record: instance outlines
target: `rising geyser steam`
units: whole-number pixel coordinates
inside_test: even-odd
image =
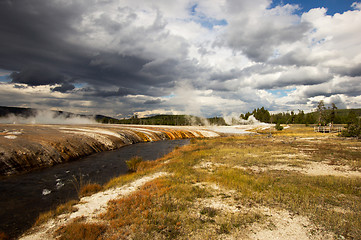
[[[223,117],[226,123],[231,126],[236,125],[260,125],[264,124],[256,119],[253,115],[249,116],[247,120],[245,120],[239,117],[240,116],[235,116],[233,113],[232,115]]]
[[[25,116],[12,114],[0,118],[0,123],[9,124],[95,124],[97,123],[94,118],[85,116],[81,116],[72,114],[62,114],[58,112],[53,111],[41,110],[34,110],[34,113],[29,116]]]

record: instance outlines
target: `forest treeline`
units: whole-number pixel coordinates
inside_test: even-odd
[[[360,122],[361,109],[337,109],[336,105],[332,104],[330,107],[326,108],[322,100],[318,105],[316,111],[305,113],[301,109],[297,113],[293,111],[280,113],[271,114],[265,107],[255,109],[251,112],[248,112],[240,115],[240,119],[246,120],[252,115],[259,121],[267,123],[282,124],[317,124],[326,125],[330,123],[337,124],[352,124]],[[143,118],[138,118],[136,115],[128,119],[101,118],[97,120],[102,123],[123,124],[159,125],[177,125],[181,126],[188,125],[227,125],[226,121],[221,117],[205,118],[188,115],[159,115]],[[243,124],[237,119],[233,119],[233,124]]]
[[[297,113],[293,111],[280,113],[272,114],[267,110],[264,107],[255,109],[251,112],[247,112],[246,114],[241,114],[240,117],[246,120],[251,114],[258,120],[262,122],[268,123],[293,124],[317,124],[326,125],[330,123],[337,124],[353,124],[357,123],[360,119],[361,113],[361,109],[337,109],[336,105],[332,103],[331,107],[326,108],[322,100],[318,105],[315,111],[307,113],[304,113],[304,111],[300,110]]]
[[[262,122],[270,123],[291,124],[318,124],[325,125],[329,123],[338,124],[350,124],[358,122],[361,115],[361,109],[338,109],[333,111],[331,110],[326,110],[320,118],[320,113],[316,112],[305,113],[301,110],[297,113],[293,112],[293,111],[285,113],[270,114],[268,111],[261,108],[262,109],[256,109],[251,113],[241,114],[241,119],[247,119],[249,115],[253,115],[256,119]]]
[[[143,118],[139,118],[136,114],[130,118],[126,119],[122,119],[106,118],[98,119],[98,121],[102,123],[121,124],[129,124],[152,125],[166,125],[181,126],[185,126],[194,125],[199,126],[211,124],[212,125],[227,125],[224,119],[220,117],[206,118],[199,117],[190,115],[159,115]]]

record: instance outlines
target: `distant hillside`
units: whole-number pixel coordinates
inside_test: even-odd
[[[101,115],[95,115],[95,120],[98,122],[105,123],[109,123],[113,121],[113,122],[118,121],[120,120],[112,117]]]
[[[343,117],[348,116],[350,112],[354,112],[357,116],[361,116],[361,108],[357,109],[336,109],[335,111],[338,116]]]
[[[38,111],[44,111],[38,109],[30,108],[12,107],[0,106],[0,117],[5,117],[12,114],[13,115],[26,118],[30,117],[34,117],[37,115]],[[66,118],[77,117],[89,117],[89,116],[71,113],[69,112],[60,111],[56,111],[50,110],[51,113],[52,111],[55,115],[55,117],[58,116],[62,116]]]
[[[37,112],[35,109],[27,108],[12,107],[0,106],[0,117],[5,117],[11,114],[15,115],[16,116],[25,117],[23,118],[33,117],[35,116]]]

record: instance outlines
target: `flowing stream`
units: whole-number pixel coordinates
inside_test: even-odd
[[[111,151],[98,153],[72,162],[66,163],[16,176],[7,177],[0,180],[0,231],[4,232],[14,239],[33,225],[40,212],[47,211],[62,203],[66,202],[72,199],[77,199],[77,193],[74,185],[75,179],[93,183],[103,184],[107,182],[112,178],[119,175],[126,174],[128,171],[125,161],[134,156],[140,156],[145,160],[154,160],[170,152],[177,146],[181,146],[189,143],[189,139],[184,139],[180,140],[175,140],[159,141],[147,143],[140,143],[123,147],[119,149]]]

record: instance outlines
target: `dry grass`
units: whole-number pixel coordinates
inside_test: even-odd
[[[101,239],[102,234],[103,235],[107,228],[105,225],[92,223],[84,223],[75,221],[71,224],[63,227],[57,230],[55,234],[55,237],[59,236],[60,237],[56,239],[63,240],[96,240]]]
[[[337,138],[333,135],[327,135],[316,133],[311,129],[297,127],[278,132],[271,137],[265,136],[247,136],[201,140],[195,144],[203,150],[197,150],[184,154],[182,160],[176,160],[170,170],[175,171],[178,176],[184,176],[195,181],[206,181],[220,184],[226,188],[233,189],[243,194],[238,203],[244,206],[258,205],[284,208],[294,213],[309,217],[314,223],[322,226],[340,236],[356,240],[361,234],[361,183],[360,178],[352,178],[333,176],[307,176],[296,172],[272,170],[261,172],[254,172],[235,168],[235,166],[244,167],[249,167],[253,166],[262,167],[275,165],[281,163],[289,164],[291,166],[303,166],[309,162],[325,161],[331,164],[351,166],[353,170],[358,170],[361,163],[360,147],[361,143],[353,140]],[[213,163],[214,168],[209,171],[200,168],[186,169],[191,165],[195,166],[204,161]],[[311,147],[309,145],[316,150],[304,150]]]
[[[135,180],[146,175],[162,170],[164,160],[162,159],[158,159],[160,160],[152,161],[143,161],[139,164],[137,168],[137,172],[133,172],[128,174],[119,176],[112,179],[107,183],[104,185],[104,189],[107,189],[119,186],[122,186]]]
[[[125,198],[113,201],[110,202],[108,211],[103,217],[104,219],[109,220],[110,226],[108,230],[114,240],[123,236],[132,236],[137,239],[147,236],[150,233],[164,235],[168,238],[173,238],[179,235],[181,227],[176,213],[183,207],[179,204],[175,205],[167,193],[170,189],[169,183],[163,179],[158,179],[147,184],[135,193]]]
[[[102,190],[104,188],[101,185],[93,183],[88,183],[90,184],[87,184],[82,187],[81,188],[79,192],[80,197],[89,196],[93,194]]]
[[[75,211],[74,205],[78,203],[78,201],[77,200],[73,200],[63,204],[59,205],[55,210],[51,210],[47,212],[41,213],[35,223],[35,226],[38,226],[46,222],[50,219],[62,214],[67,213],[69,213]]]
[[[308,228],[301,226],[310,238],[323,238],[316,234],[323,231],[328,233],[335,238],[344,239],[361,239],[361,178],[342,176],[311,176],[290,170],[275,170],[274,166],[280,165],[304,167],[313,162],[320,162],[334,166],[348,166],[356,171],[360,171],[361,161],[360,151],[361,142],[313,132],[312,128],[297,126],[280,131],[260,135],[192,140],[192,144],[183,147],[154,162],[141,162],[141,171],[114,179],[107,184],[106,188],[123,185],[147,174],[158,171],[168,171],[171,176],[153,180],[131,195],[109,202],[108,211],[99,218],[99,224],[90,225],[84,221],[77,221],[65,227],[66,231],[57,232],[62,236],[66,235],[75,238],[79,232],[91,233],[92,227],[97,234],[90,234],[102,239],[232,239],[244,239],[250,236],[250,229],[257,225],[267,229],[271,232],[280,225],[263,209],[270,209],[284,213],[297,219],[301,217],[308,219],[313,227]],[[264,169],[261,171],[255,171],[251,169]]]

